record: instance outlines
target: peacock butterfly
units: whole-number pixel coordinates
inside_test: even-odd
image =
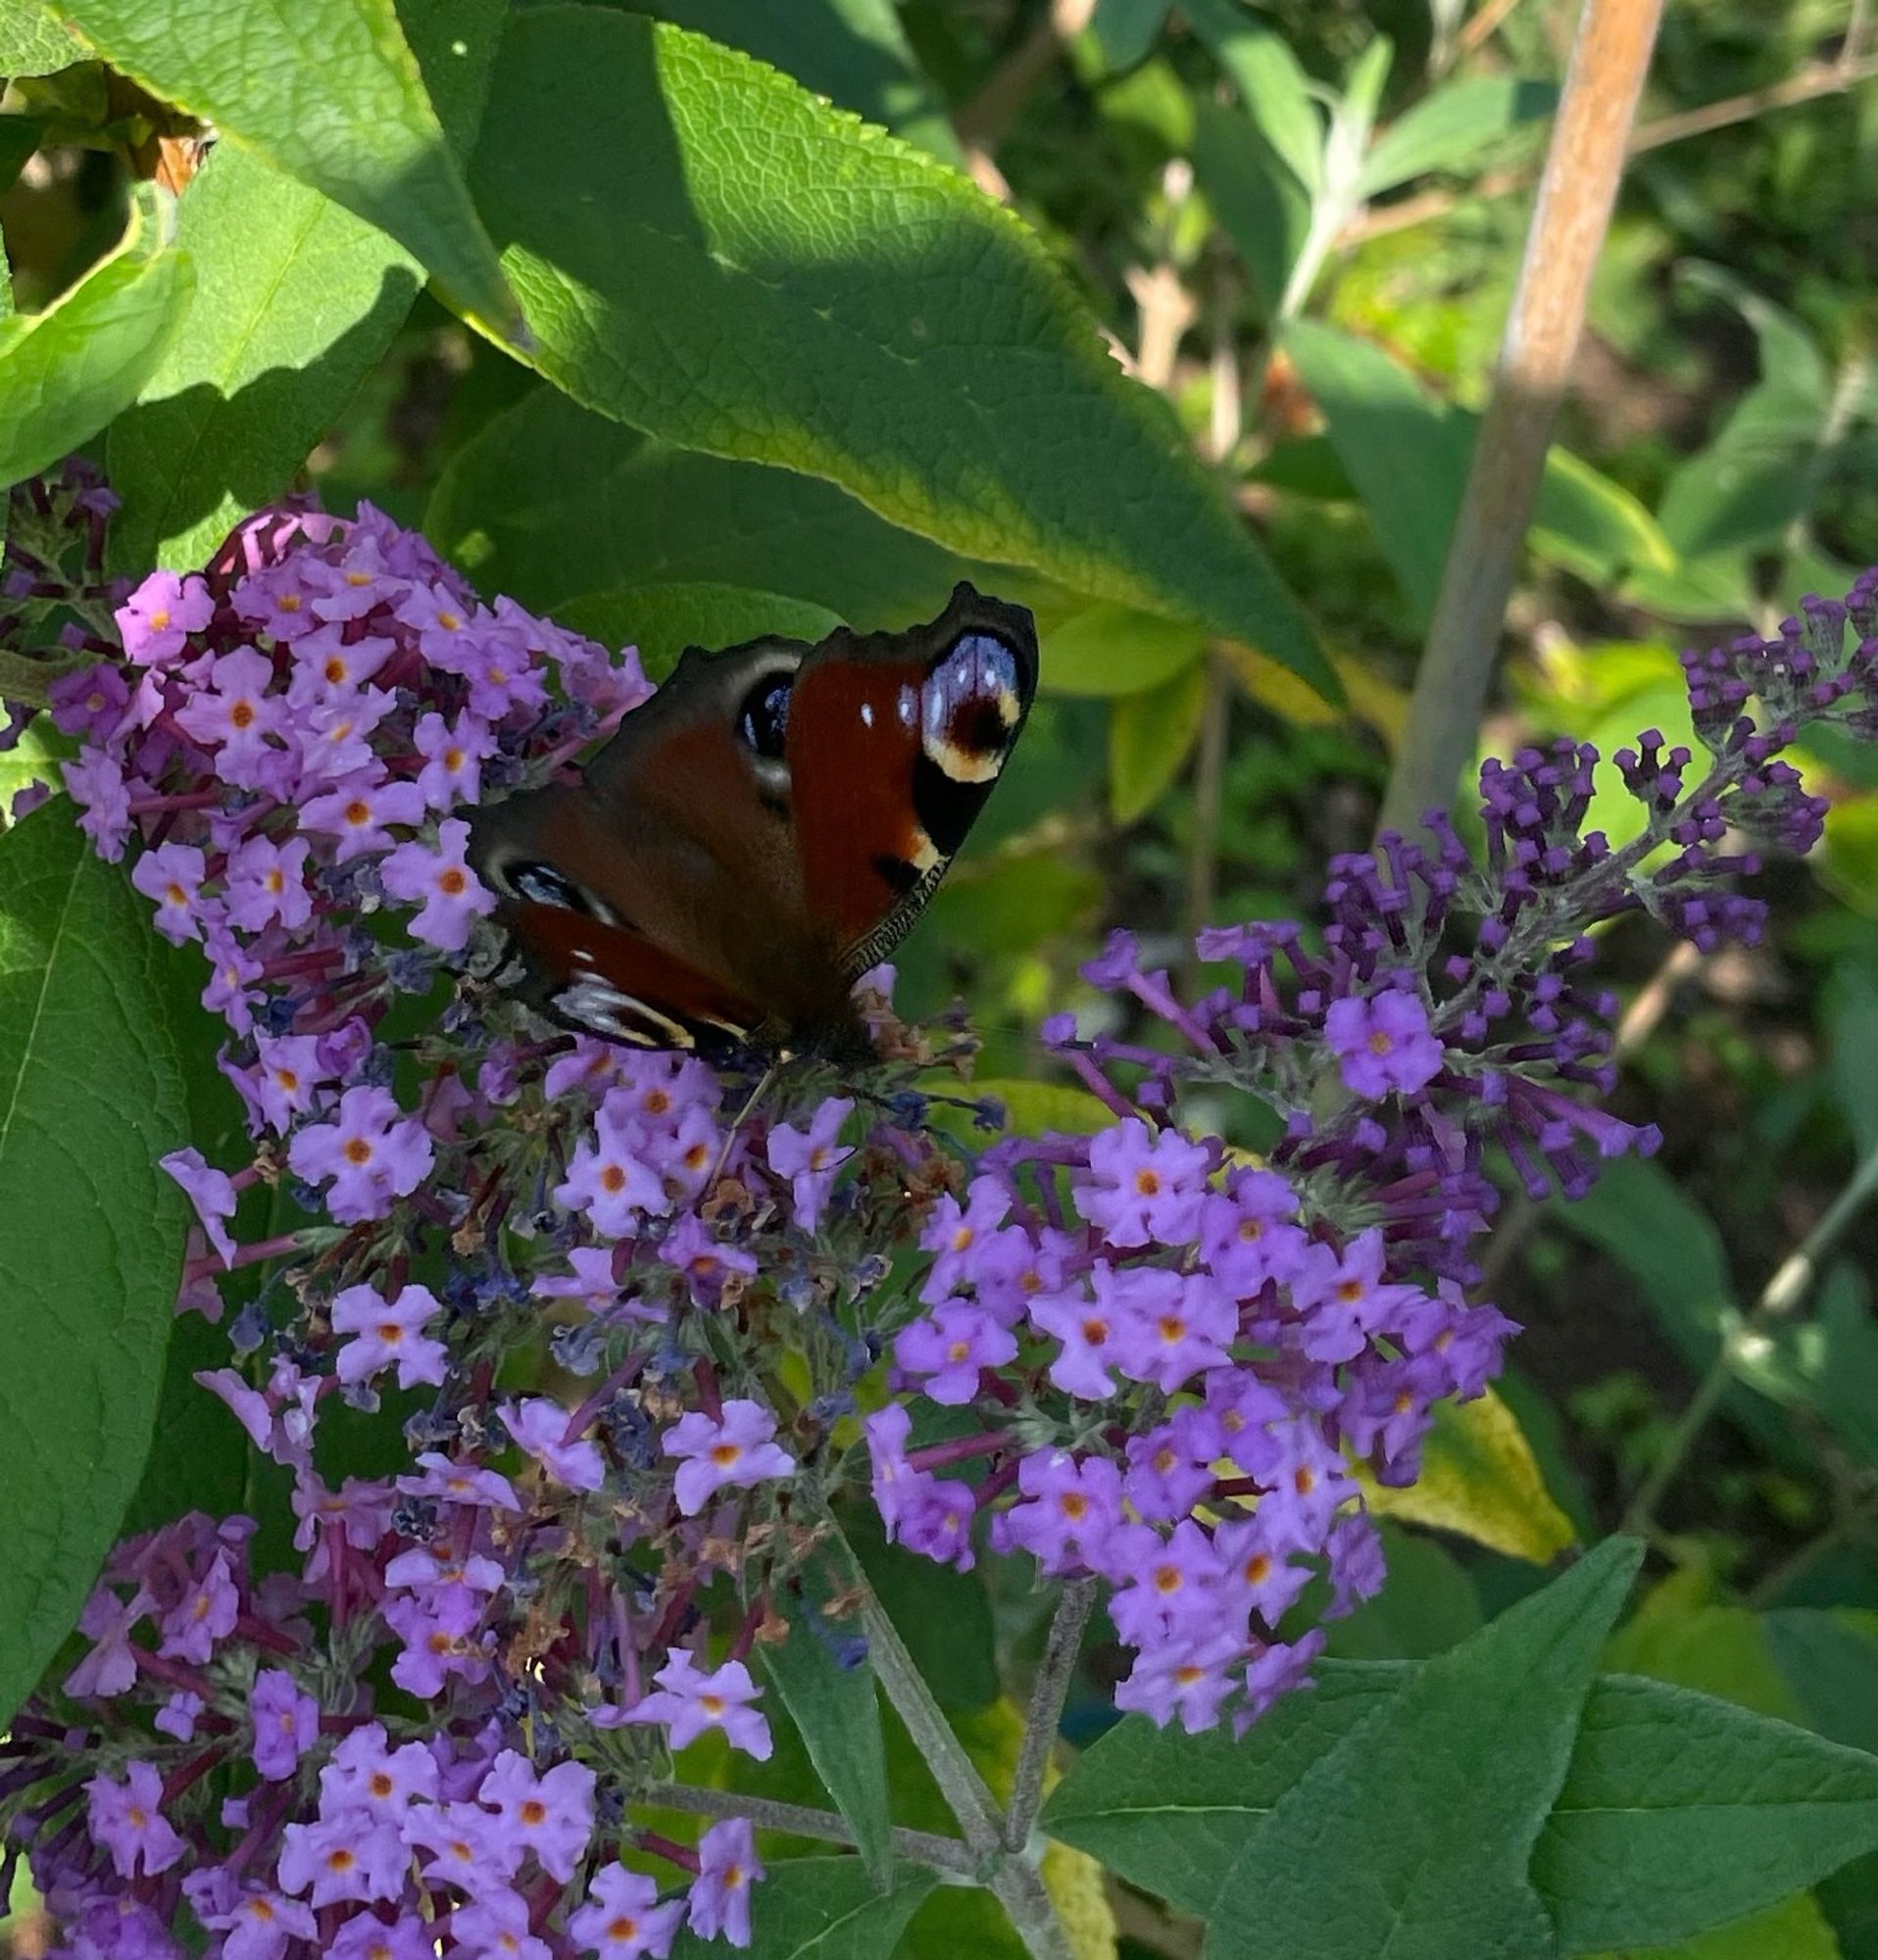
[[[513,976],[536,1006],[568,1028],[651,1049],[800,1051],[856,1060],[870,1053],[851,989],[912,927],[987,800],[1021,731],[1036,690],[1039,658],[1032,615],[961,583],[936,620],[901,631],[860,635],[842,627],[815,645],[772,636],[713,654],[694,647],[576,778],[515,796],[476,816],[470,859],[498,900],[497,919],[520,958]]]

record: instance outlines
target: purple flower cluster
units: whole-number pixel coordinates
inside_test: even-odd
[[[227,1170],[185,1149],[165,1159],[197,1209],[179,1305],[229,1320],[230,1363],[198,1376],[291,1487],[293,1559],[258,1570],[254,1521],[192,1516],[118,1547],[81,1621],[87,1652],[0,1744],[0,1818],[48,1898],[71,1955],[171,1956],[185,1906],[210,1952],[247,1960],[308,1955],[665,1955],[681,1928],[745,1944],[758,1864],[749,1825],[731,1818],[679,1844],[631,1820],[710,1731],[756,1760],[771,1753],[753,1659],[862,1485],[900,1543],[964,1568],[989,1550],[1109,1583],[1112,1624],[1135,1657],[1118,1703],[1193,1729],[1250,1719],[1306,1677],[1325,1621],[1378,1591],[1383,1562],[1357,1473],[1410,1482],[1435,1406],[1485,1388],[1511,1324],[1467,1297],[1498,1147],[1528,1181],[1583,1189],[1601,1157],[1653,1141],[1605,1113],[1610,1004],[1583,984],[1589,923],[1647,907],[1695,936],[1752,928],[1724,833],[1751,825],[1794,843],[1815,819],[1749,710],[1774,687],[1745,650],[1698,677],[1712,765],[1686,793],[1687,757],[1648,738],[1617,761],[1649,812],[1645,839],[1616,852],[1582,834],[1591,759],[1565,747],[1488,770],[1480,862],[1449,828],[1334,865],[1320,942],[1279,923],[1209,931],[1198,950],[1233,977],[1190,1003],[1120,934],[1087,972],[1133,1025],[1084,1042],[1065,1018],[1045,1032],[1110,1115],[1092,1134],[1005,1139],[974,1156],[929,1125],[911,1030],[875,1079],[844,1085],[798,1064],[748,1108],[704,1062],[552,1033],[480,977],[499,962],[460,809],[553,773],[610,731],[648,692],[638,667],[499,600],[486,608],[415,537],[367,509],[355,522],[274,510],[242,524],[201,573],[153,575],[116,607],[124,654],[57,681],[54,716],[84,743],[67,782],[100,852],[124,855],[163,933],[201,946],[254,1151]],[[1795,629],[1813,713],[1865,714],[1866,673],[1815,621]],[[1226,1086],[1267,1105],[1279,1140],[1259,1159],[1183,1120],[1183,1098]],[[405,1452],[371,1475],[334,1473],[334,1434],[401,1423]],[[248,1196],[271,1191],[303,1222],[261,1238]],[[886,970],[863,984],[869,1020],[888,1018]]]

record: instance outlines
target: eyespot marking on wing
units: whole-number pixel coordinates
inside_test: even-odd
[[[951,780],[967,784],[990,783],[1001,772],[1022,717],[1017,655],[1006,642],[991,633],[978,631],[964,634],[927,675],[922,696],[921,738],[924,756]]]

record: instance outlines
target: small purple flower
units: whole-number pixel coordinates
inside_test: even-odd
[[[331,1301],[331,1323],[335,1334],[353,1336],[338,1352],[334,1372],[343,1385],[352,1386],[395,1365],[399,1388],[409,1390],[420,1384],[442,1385],[447,1373],[448,1355],[444,1344],[427,1336],[424,1330],[442,1306],[426,1287],[407,1283],[394,1300],[387,1302],[373,1287],[362,1284],[343,1290]]]
[[[191,1891],[191,1899],[196,1915],[206,1929],[225,1934],[220,1948],[221,1960],[279,1960],[291,1942],[317,1940],[318,1927],[310,1907],[270,1888],[250,1886],[220,1910],[210,1909],[207,1901]]]
[[[1332,1052],[1339,1059],[1343,1080],[1353,1094],[1376,1101],[1394,1091],[1409,1096],[1425,1087],[1441,1069],[1445,1058],[1442,1044],[1431,1032],[1427,1014],[1419,999],[1405,990],[1392,988],[1368,998],[1348,997],[1332,1002],[1325,1015],[1325,1037]]]
[[[414,1805],[404,1816],[400,1832],[407,1846],[429,1855],[422,1869],[426,1881],[450,1883],[475,1897],[507,1886],[520,1865],[524,1847],[502,1821],[472,1802],[454,1801],[440,1804]]]
[[[324,1950],[321,1960],[436,1960],[436,1923],[413,1913],[400,1913],[389,1923],[370,1912],[360,1912],[345,1922]]]
[[[766,1875],[755,1853],[753,1826],[745,1819],[731,1819],[711,1826],[700,1839],[701,1872],[689,1889],[687,1925],[702,1938],[723,1937],[730,1944],[741,1948],[751,1943],[751,1887]]]
[[[373,1721],[354,1731],[340,1741],[320,1776],[321,1815],[336,1817],[355,1811],[365,1811],[396,1826],[416,1799],[436,1800],[439,1773],[432,1753],[416,1740],[390,1750],[383,1724]]]
[[[312,916],[313,897],[306,884],[306,870],[311,847],[305,838],[293,838],[283,844],[264,835],[248,837],[229,857],[224,873],[223,903],[229,922],[245,932],[258,932],[274,922],[293,933],[307,924]]]
[[[595,1773],[582,1764],[567,1760],[538,1775],[526,1759],[514,1750],[503,1750],[484,1777],[477,1793],[480,1803],[492,1807],[519,1843],[533,1851],[543,1870],[565,1883],[570,1881],[589,1844],[593,1829]]]
[[[1222,1630],[1215,1632],[1196,1632],[1181,1640],[1164,1642],[1139,1651],[1130,1676],[1115,1689],[1116,1708],[1145,1714],[1161,1728],[1178,1714],[1184,1731],[1194,1735],[1217,1724],[1222,1703],[1237,1685],[1233,1671],[1247,1651],[1247,1640],[1237,1632]]]
[[[206,874],[204,853],[193,846],[171,842],[144,853],[132,868],[131,885],[157,906],[154,923],[161,934],[177,945],[200,937],[206,914],[213,915],[214,907],[200,896]]]
[[[184,1855],[184,1843],[161,1813],[163,1779],[153,1765],[136,1760],[127,1765],[123,1783],[101,1774],[86,1783],[88,1827],[93,1840],[107,1850],[120,1877],[125,1880],[162,1873]]]
[[[715,1420],[703,1411],[688,1412],[667,1431],[661,1443],[665,1455],[682,1458],[675,1480],[675,1496],[682,1515],[695,1516],[716,1492],[726,1487],[747,1487],[770,1478],[792,1476],[796,1460],[773,1441],[776,1425],[772,1413],[754,1400],[733,1398],[723,1402],[721,1418]]]
[[[276,1879],[283,1891],[295,1896],[305,1893],[314,1909],[350,1900],[394,1900],[402,1895],[411,1862],[397,1826],[358,1811],[335,1817],[322,1816],[312,1824],[290,1823],[284,1827]]]
[[[664,1214],[671,1206],[662,1179],[641,1154],[639,1126],[618,1109],[611,1093],[597,1115],[594,1137],[581,1139],[568,1165],[567,1179],[553,1191],[556,1200],[569,1209],[586,1212],[596,1233],[609,1240],[629,1236],[643,1213]]]
[[[1211,1162],[1211,1152],[1170,1128],[1152,1134],[1145,1123],[1131,1116],[1093,1137],[1089,1149],[1090,1177],[1076,1186],[1077,1206],[1086,1220],[1100,1229],[1112,1247],[1123,1248],[1190,1243],[1195,1236]]]
[[[530,1913],[525,1898],[506,1887],[485,1891],[453,1913],[449,1922],[453,1955],[461,1955],[463,1960],[554,1960],[553,1951],[546,1942],[530,1934]]]
[[[289,1145],[288,1165],[295,1175],[311,1183],[332,1182],[324,1203],[334,1220],[345,1225],[383,1216],[394,1200],[414,1192],[431,1168],[433,1146],[420,1121],[404,1117],[391,1092],[369,1083],[345,1091],[333,1121],[301,1129]]]
[[[485,724],[466,709],[450,724],[436,711],[420,715],[414,730],[415,745],[425,764],[416,780],[428,808],[444,812],[460,802],[474,804],[479,799],[481,764],[497,753],[497,740]]]
[[[466,821],[450,817],[439,825],[437,851],[416,842],[400,845],[385,860],[379,872],[384,889],[391,897],[422,906],[407,927],[413,937],[451,953],[464,949],[473,920],[493,912],[497,901],[465,860],[470,826]]]
[[[214,603],[202,577],[159,570],[148,575],[114,615],[127,658],[140,666],[170,665],[182,650],[188,634],[207,628],[214,614]]]
[[[424,800],[415,783],[377,780],[366,772],[341,780],[333,789],[309,801],[300,811],[301,830],[335,839],[334,861],[341,865],[362,855],[389,850],[395,842],[385,825],[416,827],[424,817]]]
[[[730,1744],[760,1761],[768,1760],[773,1746],[767,1720],[751,1705],[762,1692],[741,1661],[728,1661],[709,1675],[700,1671],[690,1653],[680,1650],[653,1678],[660,1686],[629,1710],[630,1720],[660,1723],[667,1728],[669,1746],[675,1751],[686,1747],[709,1730],[722,1730]]]
[[[211,1658],[216,1643],[232,1633],[239,1613],[239,1595],[230,1572],[226,1551],[217,1550],[205,1573],[161,1620],[160,1656],[201,1666]]]
[[[209,690],[198,689],[187,704],[175,712],[175,724],[196,743],[217,750],[213,766],[218,777],[232,787],[250,789],[260,786],[259,764],[270,750],[267,738],[281,726],[282,703],[269,692],[274,677],[272,663],[249,646],[222,655],[213,662]]]
[[[681,1900],[660,1904],[654,1881],[615,1863],[602,1867],[595,1875],[587,1894],[587,1902],[568,1917],[568,1930],[583,1951],[592,1950],[602,1960],[666,1960],[686,1910]]]
[[[599,1490],[605,1480],[605,1463],[597,1446],[585,1438],[568,1442],[568,1411],[553,1398],[539,1396],[502,1403],[495,1410],[518,1446],[538,1461],[551,1477],[569,1490],[584,1492]]]
[[[894,1359],[903,1373],[919,1380],[923,1392],[931,1400],[948,1406],[969,1403],[978,1392],[982,1370],[1003,1366],[1016,1357],[1017,1343],[987,1309],[962,1299],[948,1300],[901,1331],[894,1343]]]
[[[236,1211],[237,1200],[232,1183],[226,1174],[207,1164],[200,1152],[191,1147],[159,1157],[159,1165],[170,1174],[191,1200],[204,1233],[225,1268],[232,1263],[235,1248],[226,1226]]]
[[[153,1601],[140,1588],[129,1601],[123,1600],[110,1587],[100,1585],[93,1591],[78,1621],[78,1631],[95,1643],[90,1652],[71,1671],[64,1684],[65,1692],[77,1697],[112,1697],[123,1693],[135,1683],[138,1673],[137,1650],[130,1638],[133,1629],[151,1609]]]
[[[179,1690],[172,1694],[152,1719],[153,1727],[162,1733],[183,1741],[191,1740],[195,1736],[197,1723],[206,1706],[203,1696],[186,1690]]]
[[[279,1669],[265,1669],[257,1675],[249,1705],[254,1729],[252,1758],[259,1774],[267,1781],[281,1782],[292,1776],[303,1754],[312,1747],[319,1734],[320,1704],[315,1696],[303,1691],[290,1675]]]
[[[838,1148],[839,1131],[856,1105],[851,1098],[829,1098],[820,1104],[805,1132],[788,1123],[777,1123],[770,1132],[766,1152],[770,1169],[791,1181],[796,1224],[805,1231],[814,1232],[817,1227],[840,1167],[850,1153]]]

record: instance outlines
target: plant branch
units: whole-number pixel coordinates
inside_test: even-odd
[[[968,151],[989,153],[1016,120],[1027,99],[1058,59],[1063,47],[1086,27],[1094,12],[1095,0],[1052,0],[1048,9],[954,117],[956,130]]]
[[[678,1784],[664,1784],[654,1787],[636,1801],[713,1819],[741,1818],[761,1828],[851,1846],[857,1841],[851,1826],[838,1813],[724,1790]],[[895,1850],[910,1861],[939,1871],[965,1877],[975,1876],[980,1863],[962,1840],[937,1834],[895,1828],[890,1836]]]
[[[1520,0],[1484,0],[1482,4],[1458,30],[1455,40],[1454,59],[1458,61],[1477,51],[1493,34],[1518,5]]]
[[[1878,58],[1856,54],[1809,64],[1781,81],[1639,124],[1626,146],[1627,159],[1693,137],[1754,120],[1759,116],[1847,91],[1878,75]],[[1489,172],[1463,188],[1437,187],[1356,214],[1341,229],[1337,242],[1341,249],[1446,216],[1464,203],[1503,196],[1529,188],[1535,179],[1532,170],[1521,167]],[[1855,46],[1849,32],[1848,47]]]
[[[1660,1457],[1627,1507],[1622,1530],[1647,1534],[1661,1498],[1680,1472],[1693,1446],[1733,1381],[1735,1364],[1742,1354],[1765,1338],[1767,1327],[1801,1307],[1812,1289],[1820,1265],[1878,1188],[1878,1145],[1863,1156],[1832,1204],[1769,1279],[1752,1310],[1733,1329],[1725,1330],[1715,1357],[1675,1426]]]
[[[1608,226],[1631,124],[1656,38],[1662,0],[1585,0],[1527,237],[1526,250],[1411,701],[1407,730],[1384,802],[1382,826],[1411,833],[1427,808],[1449,807],[1462,762],[1476,735],[1497,655],[1505,613],[1550,444],[1553,424],[1579,341],[1594,270]]]
[[[1088,1577],[1066,1583],[1056,1607],[1030,1699],[1011,1801],[1004,1821],[1003,1841],[1007,1850],[1019,1853],[1026,1845],[1042,1797],[1045,1777],[1063,1707],[1097,1592],[1097,1581]]]

